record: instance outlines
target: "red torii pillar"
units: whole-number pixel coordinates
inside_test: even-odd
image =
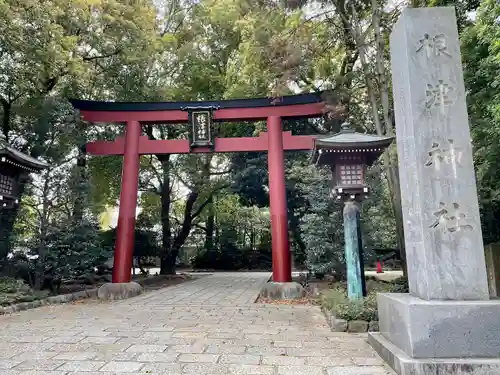
[[[272,116],[267,118],[268,138],[268,159],[269,191],[270,207],[272,242],[272,261],[273,281],[278,282],[291,282],[291,258],[288,231],[288,222],[286,192],[285,179],[283,138],[281,118],[276,116]]]
[[[141,132],[141,124],[137,121],[130,121],[126,123],[125,138],[125,144],[122,171],[122,177],[116,242],[114,254],[114,261],[112,279],[112,283],[126,283],[131,281],[131,269],[133,261],[133,255],[135,231],[135,219],[138,193],[139,171],[140,164],[139,161],[139,143]]]
[[[291,258],[289,241],[284,164],[283,134],[280,116],[270,116],[267,121],[268,131],[268,164],[272,243],[272,258],[273,282],[291,282]],[[114,263],[112,279],[113,283],[126,283],[131,281],[131,271],[133,255],[135,223],[138,190],[139,168],[139,142],[141,134],[141,124],[137,121],[128,121],[126,125],[122,177],[122,186],[120,199],[116,246],[114,256]]]

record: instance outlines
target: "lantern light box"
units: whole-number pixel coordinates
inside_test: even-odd
[[[8,208],[18,203],[19,199],[21,179],[23,175],[33,172],[38,172],[48,167],[47,164],[21,152],[9,146],[2,134],[0,137],[0,209],[4,208]]]
[[[312,160],[317,165],[326,165],[331,166],[333,187],[331,193],[334,198],[338,200],[345,198],[354,199],[361,198],[368,194],[369,190],[365,180],[366,171],[367,167],[373,164],[382,153],[393,141],[393,137],[380,136],[355,132],[351,127],[349,123],[343,123],[339,133],[322,137],[316,139]]]

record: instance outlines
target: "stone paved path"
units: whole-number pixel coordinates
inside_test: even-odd
[[[359,335],[330,332],[321,311],[315,307],[253,304],[262,285],[271,275],[264,273],[228,273],[202,277],[197,280],[147,293],[135,298],[113,303],[86,302],[80,304],[49,306],[0,317],[0,375],[122,375],[129,374],[178,375],[182,374],[201,375],[237,374],[246,375],[373,375],[392,374],[366,342],[366,334]]]

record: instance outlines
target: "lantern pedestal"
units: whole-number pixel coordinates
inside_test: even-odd
[[[345,254],[347,274],[348,295],[349,299],[360,299],[366,296],[366,285],[364,273],[364,267],[362,245],[360,221],[360,203],[352,200],[348,200],[344,204],[343,214],[345,243]]]

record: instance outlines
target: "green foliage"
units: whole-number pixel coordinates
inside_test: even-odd
[[[376,301],[376,294],[369,294],[369,296],[361,300],[348,300],[346,290],[338,288],[326,291],[321,295],[321,305],[322,307],[332,311],[337,318],[344,319],[348,321],[353,320],[376,321],[378,317]]]
[[[464,71],[464,77],[467,91],[468,107],[471,125],[471,131],[474,143],[474,157],[480,202],[481,218],[484,239],[485,243],[497,242],[500,238],[500,191],[498,183],[500,176],[498,165],[500,154],[500,92],[500,47],[498,42],[500,38],[500,5],[494,0],[482,1],[477,11],[475,23],[466,27],[461,36]]]
[[[66,225],[62,225],[50,233],[45,241],[45,246],[48,250],[45,256],[43,268],[44,275],[49,275],[56,279],[73,279],[86,274],[94,272],[95,267],[101,264],[111,256],[112,252],[111,248],[104,246],[99,235],[99,229],[96,224],[86,220],[76,224],[72,223]],[[36,247],[31,253],[39,255]],[[39,257],[37,261],[42,261]]]
[[[134,236],[134,252],[133,256],[142,258],[158,256],[160,253],[159,238],[159,234],[155,231],[143,229],[136,229]],[[115,249],[116,237],[116,228],[115,228],[101,232],[99,235],[104,248],[111,249]]]
[[[103,156],[101,157],[94,157],[89,159],[87,169],[90,177],[89,184],[89,202],[91,202],[93,211],[96,214],[100,214],[108,205],[114,205],[119,198],[121,186],[121,180],[115,177],[121,172],[122,162],[121,158],[112,156]]]
[[[252,249],[240,249],[231,244],[227,244],[220,249],[207,250],[203,249],[191,259],[191,264],[194,269],[209,269],[233,271],[236,270],[270,270],[272,266],[272,257],[270,248]]]
[[[45,292],[34,291],[22,280],[9,277],[2,277],[0,280],[0,305],[5,306],[18,303],[25,302],[29,302],[47,297],[47,293]]]
[[[136,64],[158,46],[156,39],[156,16],[154,7],[148,0],[132,2],[80,0],[42,2],[29,0],[20,2],[7,0],[0,2],[0,68],[0,130],[12,146],[34,157],[39,157],[51,164],[49,170],[44,172],[41,179],[33,179],[33,183],[23,187],[25,202],[35,209],[36,215],[26,210],[24,201],[18,216],[18,209],[4,210],[0,213],[0,262],[4,262],[8,252],[18,242],[16,237],[12,244],[4,233],[12,233],[15,218],[24,222],[16,228],[23,228],[22,240],[31,240],[35,233],[40,233],[38,240],[46,236],[50,226],[57,226],[63,212],[80,211],[76,186],[71,184],[74,161],[87,139],[105,133],[100,129],[91,131],[78,120],[67,100],[67,96],[87,99],[114,95],[116,77],[127,64]],[[116,168],[111,179],[116,181]],[[90,181],[99,180],[92,174]],[[102,199],[96,203],[102,206]]]
[[[322,292],[320,299],[320,303],[323,308],[332,311],[337,318],[348,320],[360,320],[371,321],[378,320],[377,301],[376,297],[377,293],[408,293],[408,280],[402,277],[395,280],[388,282],[372,279],[367,279],[367,297],[361,300],[349,300],[347,296],[347,291],[345,283],[339,283],[333,288]]]
[[[18,292],[23,293],[30,293],[32,289],[21,280],[16,279],[8,277],[3,277],[1,278],[0,279],[0,293],[5,294],[10,294]]]
[[[231,161],[232,167],[232,174],[231,178],[232,182],[231,191],[238,195],[242,204],[249,206],[255,205],[259,207],[265,207],[269,205],[269,197],[266,188],[268,182],[267,159],[266,154],[253,152],[254,153],[238,153],[234,154]]]
[[[400,278],[391,282],[386,282],[374,279],[368,279],[366,283],[368,293],[367,297],[361,300],[349,300],[347,296],[347,289],[345,283],[338,284],[333,288],[323,292],[320,301],[322,307],[329,310],[333,311],[336,317],[347,320],[360,320],[371,321],[378,320],[377,301],[376,297],[377,293],[385,293],[389,292],[396,293],[407,293],[408,284],[406,279]]]
[[[341,272],[344,263],[343,252],[343,242],[341,208],[333,202],[329,195],[330,190],[329,183],[331,172],[321,169],[314,169],[309,166],[301,165],[295,165],[289,173],[291,179],[299,182],[295,185],[302,193],[306,201],[305,213],[300,217],[300,228],[306,251],[306,266],[312,273],[330,273],[334,271]]]
[[[409,288],[408,279],[403,277],[401,277],[391,282],[391,287],[390,292],[393,293],[409,293]]]
[[[200,249],[198,253],[191,261],[193,268],[234,270],[241,269],[271,269],[271,245],[269,216],[266,209],[260,209],[254,206],[248,207],[240,204],[239,196],[226,194],[217,199],[214,205],[215,213],[216,233],[212,249],[204,248]]]
[[[365,249],[365,256],[369,255],[368,253],[372,248],[385,249],[392,249],[397,248],[396,234],[395,229],[395,218],[390,204],[389,191],[386,180],[383,175],[383,169],[379,162],[367,170],[366,182],[370,189],[370,193],[367,198],[363,201],[361,217],[361,224],[363,236],[363,245]]]

